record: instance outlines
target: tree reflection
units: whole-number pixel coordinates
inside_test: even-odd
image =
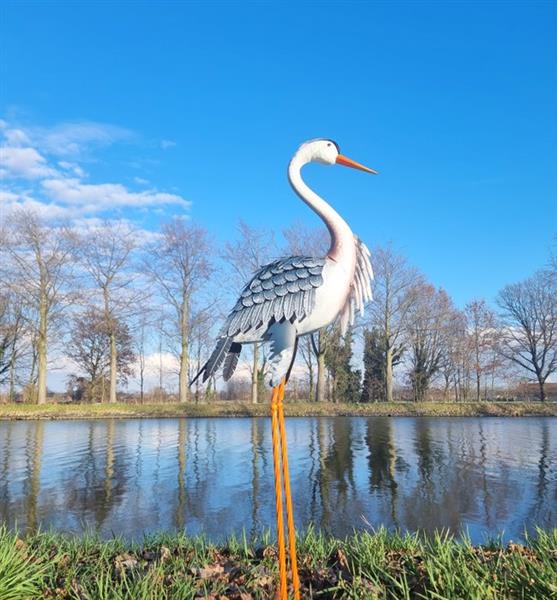
[[[377,417],[366,419],[366,434],[365,439],[368,450],[369,480],[371,495],[376,491],[384,491],[388,493],[390,498],[390,513],[393,524],[398,527],[398,521],[396,512],[397,490],[397,484],[395,476],[396,454],[396,449],[392,424],[392,419],[387,417]]]
[[[127,467],[126,453],[128,449],[119,446],[119,452],[115,451],[118,429],[114,418],[102,421],[90,421],[87,425],[87,443],[82,452],[76,452],[72,468],[63,471],[64,498],[62,500],[65,508],[77,516],[89,528],[93,523],[96,529],[101,529],[112,513],[115,507],[127,496],[127,483],[131,475]],[[50,510],[60,510],[59,505]],[[60,515],[49,515],[56,519]],[[90,517],[94,523],[89,522]]]
[[[29,530],[34,531],[37,529],[39,523],[38,518],[38,505],[40,493],[40,484],[41,470],[44,436],[44,421],[37,421],[34,428],[30,428],[28,433],[27,458],[27,475],[25,485],[26,491],[26,525]]]
[[[0,515],[3,522],[10,522],[10,509],[11,499],[10,488],[11,456],[12,434],[13,427],[11,420],[4,425],[5,431],[3,438],[4,442],[2,448],[2,458],[0,470]]]
[[[251,522],[251,528],[250,535],[254,539],[258,531],[261,485],[261,476],[259,463],[260,459],[265,460],[264,445],[264,431],[262,425],[262,420],[259,418],[251,418],[251,462],[252,469],[251,502],[252,507]]]
[[[180,531],[184,529],[185,525],[186,509],[186,484],[185,480],[186,468],[186,456],[187,434],[186,420],[182,418],[178,422],[177,462],[177,499],[174,522],[175,528]]]
[[[354,457],[352,445],[352,436],[353,424],[352,419],[339,417],[331,419],[317,418],[317,440],[319,451],[319,467],[318,478],[322,509],[321,526],[328,531],[331,525],[331,513],[346,511],[350,501],[357,493],[354,477]]]

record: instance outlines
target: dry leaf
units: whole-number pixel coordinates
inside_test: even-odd
[[[114,562],[116,570],[121,572],[122,570],[128,571],[134,569],[138,564],[138,560],[130,554],[125,553],[119,555],[115,557]]]
[[[209,579],[217,577],[224,573],[224,567],[218,563],[213,565],[209,565],[201,568],[193,568],[192,571],[194,575],[202,579]]]

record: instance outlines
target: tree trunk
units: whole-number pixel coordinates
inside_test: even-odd
[[[39,311],[39,328],[37,340],[37,355],[38,369],[37,392],[37,404],[45,404],[47,399],[47,387],[46,383],[47,373],[47,310],[46,299],[41,296]]]
[[[188,329],[189,323],[188,300],[187,296],[185,294],[182,299],[181,312],[180,333],[181,339],[179,381],[179,399],[180,403],[184,403],[188,401],[188,361],[189,357],[188,352]]]
[[[198,377],[196,381],[195,394],[195,403],[198,404],[200,400],[200,383],[201,377]],[[201,343],[199,340],[198,344],[197,353],[197,371],[199,371],[201,367]]]
[[[145,371],[145,351],[144,328],[144,324],[142,324],[141,335],[140,349],[138,359],[139,357],[139,365],[140,387],[140,403],[143,404],[144,402],[144,393]]]
[[[312,402],[314,395],[314,382],[313,365],[310,359],[308,366],[309,382],[309,397],[307,401]]]
[[[252,369],[251,392],[251,404],[258,404],[258,388],[259,380],[258,376],[259,372],[259,348],[258,344],[253,344],[253,362]]]
[[[15,384],[16,362],[16,353],[15,349],[13,349],[10,361],[9,379],[9,383],[8,400],[10,403],[15,402]]]
[[[393,358],[392,349],[388,348],[386,351],[385,362],[385,382],[386,402],[393,402]]]
[[[35,437],[33,449],[29,449],[31,460],[31,467],[28,479],[29,490],[27,494],[28,496],[27,503],[27,526],[32,529],[36,529],[38,525],[38,516],[37,511],[38,505],[38,501],[40,494],[41,470],[44,442],[44,421],[37,421],[35,429]]]
[[[538,377],[538,382],[540,390],[540,401],[545,402],[546,400],[545,382],[542,378]]]
[[[116,391],[117,381],[117,356],[116,337],[114,329],[111,324],[110,341],[110,380],[109,403],[116,403],[117,399]]]
[[[450,381],[450,377],[445,376],[445,384],[443,394],[443,401],[446,402],[449,400]]]
[[[115,327],[110,309],[110,299],[108,286],[103,287],[104,311],[104,316],[109,336],[110,356],[109,383],[109,403],[116,403],[117,399],[116,393],[117,377],[117,352]],[[103,402],[104,400],[104,393],[103,395]]]
[[[162,348],[163,350],[162,326],[161,329],[159,339],[159,349],[158,347],[159,353],[159,391],[158,389],[159,402],[163,402],[163,369]]]
[[[325,355],[321,348],[317,358],[317,375],[316,398],[317,402],[326,402],[326,376]],[[321,334],[319,334],[319,338],[321,338]]]

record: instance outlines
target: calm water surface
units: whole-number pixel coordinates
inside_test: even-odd
[[[274,523],[274,500],[270,421],[264,418],[212,419],[182,419],[0,422],[0,519],[21,529],[48,528],[76,532],[95,528],[104,536],[140,537],[144,532],[184,530],[191,534],[202,532],[215,541],[243,530],[253,536]],[[506,538],[520,539],[526,529],[557,526],[557,418],[340,418],[294,418],[286,420],[297,527],[312,525],[336,535],[380,525],[405,530],[431,530],[443,528],[456,533],[467,530],[475,542],[500,533]]]

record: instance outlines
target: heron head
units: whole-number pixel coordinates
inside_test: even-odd
[[[332,140],[320,138],[308,141],[301,145],[297,153],[303,159],[304,163],[311,162],[318,162],[322,164],[330,165],[339,164],[361,170],[373,174],[377,174],[377,171],[367,167],[341,154],[337,143]]]

